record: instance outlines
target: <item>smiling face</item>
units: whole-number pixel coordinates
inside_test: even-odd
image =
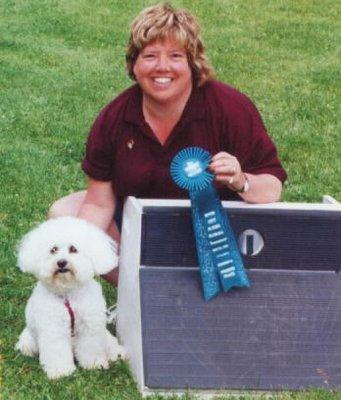
[[[192,72],[189,65],[186,51],[180,43],[166,39],[162,42],[158,41],[145,46],[140,52],[135,62],[133,70],[136,80],[142,89],[145,99],[162,104],[170,105],[179,102],[187,100],[192,90]]]

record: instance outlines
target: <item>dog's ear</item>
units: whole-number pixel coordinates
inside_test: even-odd
[[[91,226],[91,232],[87,232],[90,234],[91,242],[88,249],[89,254],[91,258],[94,269],[95,275],[99,275],[106,274],[118,265],[118,247],[115,241],[109,236],[98,228],[94,226]]]
[[[24,272],[32,273],[36,270],[39,259],[39,254],[40,254],[38,246],[37,247],[39,233],[38,232],[39,227],[34,229],[28,233],[22,238],[17,247],[18,261],[18,267]]]

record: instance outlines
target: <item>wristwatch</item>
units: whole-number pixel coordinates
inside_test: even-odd
[[[238,193],[246,193],[250,188],[250,183],[247,177],[245,176],[247,175],[244,175],[245,179],[244,186],[243,184],[242,188],[236,191]]]

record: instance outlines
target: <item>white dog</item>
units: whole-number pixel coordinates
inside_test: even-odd
[[[100,368],[108,368],[110,361],[115,361],[119,355],[124,355],[123,349],[106,328],[106,306],[100,284],[93,279],[95,275],[105,274],[117,265],[118,260],[115,242],[97,227],[81,219],[70,217],[62,217],[46,221],[26,235],[19,246],[19,268],[24,272],[30,272],[39,280],[26,306],[26,325],[15,347],[25,355],[32,356],[39,354],[40,363],[50,379],[70,375],[75,369],[74,357],[80,366],[87,369]]]

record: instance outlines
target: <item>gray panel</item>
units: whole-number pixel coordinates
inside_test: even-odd
[[[235,208],[230,208],[229,213],[230,221],[237,238],[244,230],[253,229],[261,233],[265,243],[263,250],[256,256],[244,256],[245,268],[265,269],[331,270],[341,271],[341,213],[313,210],[274,210]],[[141,265],[156,267],[172,266],[177,267],[194,267],[198,265],[192,227],[191,212],[189,208],[172,208],[148,207],[143,210],[142,228]]]
[[[294,389],[312,387],[341,387],[341,274],[327,272],[253,271],[249,271],[252,288],[233,290],[208,302],[203,301],[198,271],[194,269],[164,268],[148,268],[140,268],[141,302],[145,382],[146,386],[152,388],[259,389]]]

